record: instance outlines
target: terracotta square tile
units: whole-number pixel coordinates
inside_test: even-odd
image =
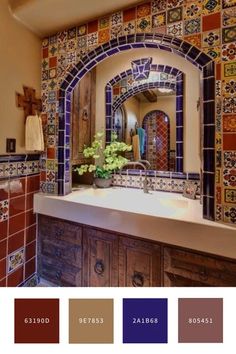
[[[21,267],[9,275],[7,281],[7,286],[10,287],[15,287],[19,285],[23,282],[23,266]]]
[[[236,114],[226,114],[228,115],[223,115],[223,131],[226,132],[236,132]]]
[[[36,176],[31,176],[27,177],[27,193],[35,192],[39,191],[40,178],[39,175],[34,175]],[[45,182],[46,180],[46,172],[44,171],[41,172],[45,172]]]
[[[221,27],[221,13],[219,12],[207,16],[203,16],[203,20],[202,24],[203,28],[203,31],[209,31],[215,29],[217,29]]]
[[[12,236],[8,238],[8,254],[10,254],[16,250],[24,246],[24,231],[20,231],[22,232],[17,233]]]
[[[33,203],[34,193],[29,193],[31,194],[27,194],[26,197],[26,210],[33,209]]]
[[[27,211],[26,214],[26,227],[28,227],[36,223],[36,214],[33,213],[33,210],[29,210],[31,211]]]
[[[89,22],[88,25],[88,32],[89,34],[94,32],[98,31],[98,20],[94,20],[96,21]]]
[[[40,174],[40,180],[41,182],[45,182],[46,180],[46,171],[41,171]],[[29,190],[32,191],[32,190],[33,189]],[[28,190],[27,191],[28,193]]]
[[[49,68],[52,68],[57,66],[57,57],[50,57],[49,60]]]
[[[22,195],[25,194],[25,186],[26,178],[17,178],[19,179],[14,179],[10,181],[10,198],[17,197]]]
[[[6,287],[6,278],[5,278],[1,280],[0,283],[0,287]]]
[[[3,241],[1,241],[0,244],[0,259],[2,259],[6,257],[7,247],[7,241],[5,240]]]
[[[7,237],[8,229],[8,220],[1,222],[0,223],[0,240],[2,240],[6,238]]]
[[[29,278],[31,276],[35,273],[36,269],[36,257],[35,257],[29,261],[25,264],[25,279]]]
[[[4,278],[6,275],[6,258],[0,261],[0,279]]]
[[[44,58],[48,58],[49,54],[49,52],[48,48],[44,48],[42,51],[42,57]]]
[[[9,221],[9,235],[11,235],[22,230],[24,230],[25,226],[25,213],[24,213],[17,215],[10,218]]]
[[[35,240],[36,238],[36,225],[33,225],[26,229],[26,244],[27,244]]]
[[[216,80],[221,80],[221,64],[216,64]]]
[[[225,133],[227,134],[223,134],[223,150],[236,150],[236,134],[229,134]]]
[[[47,148],[47,157],[50,159],[55,159],[56,155],[56,153],[55,148]]]
[[[30,260],[30,259],[36,255],[36,241],[33,242],[26,246],[26,261]]]
[[[131,8],[129,9],[128,9],[124,11],[123,12],[123,18],[124,22],[128,22],[134,20],[135,20],[136,16],[136,8]]]
[[[108,29],[104,29],[99,31],[98,34],[98,42],[99,44],[102,43],[108,42],[110,38],[110,32],[109,27]]]
[[[10,199],[9,212],[10,217],[18,214],[23,212],[25,209],[25,195],[20,197]]]
[[[8,181],[0,181],[0,201],[5,200],[9,198],[9,185]]]

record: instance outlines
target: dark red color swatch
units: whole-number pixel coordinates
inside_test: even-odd
[[[59,343],[59,299],[15,299],[15,343]]]

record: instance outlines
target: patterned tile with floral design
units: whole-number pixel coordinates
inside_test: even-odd
[[[228,115],[223,115],[223,131],[226,132],[236,132],[236,115],[230,115],[226,114]]]
[[[167,25],[166,24],[166,12],[161,12],[163,13],[159,13],[152,16],[152,27],[155,28],[163,26]]]
[[[234,62],[227,62],[222,64],[223,68],[223,76],[226,78],[232,77],[236,77],[236,61],[232,61]]]
[[[224,43],[228,43],[235,42],[236,40],[236,26],[230,26],[232,27],[223,28],[222,31],[222,42]]]
[[[228,8],[232,7],[236,5],[236,0],[222,0],[222,7],[224,8]]]
[[[201,34],[195,34],[197,35],[184,36],[184,40],[190,43],[199,48],[201,48]]]
[[[236,89],[236,80],[232,79],[226,79],[222,81],[222,93],[224,96],[235,95]]]
[[[169,24],[183,20],[182,19],[182,7],[178,7],[178,8],[171,9],[167,11],[167,23]]]
[[[193,34],[198,33],[201,31],[201,19],[199,18],[194,18],[196,19],[186,20],[184,22],[184,33],[185,35],[189,35]]]
[[[203,3],[203,14],[206,15],[210,13],[212,13],[220,11],[221,7],[221,1],[219,0],[204,0]]]
[[[152,14],[156,14],[156,13],[161,11],[166,10],[167,1],[165,0],[154,0],[153,2],[152,0],[151,6],[151,10]]]
[[[2,222],[8,219],[9,215],[9,201],[7,200],[2,200],[4,201],[0,201],[0,222]]]
[[[151,5],[150,3],[146,3],[146,4],[139,5],[137,8],[137,18],[142,18],[150,15],[151,13]]]
[[[224,199],[225,203],[231,203],[236,205],[236,189],[225,189],[225,196],[224,196],[225,198]]]
[[[141,18],[136,21],[136,26],[137,32],[141,33],[142,32],[150,32],[151,30],[151,16],[146,16],[148,17]]]
[[[9,255],[8,260],[8,273],[11,272],[16,269],[24,263],[24,249],[22,248]]]
[[[226,113],[236,113],[236,97],[224,97],[223,100],[223,112]]]
[[[183,35],[183,23],[182,21],[180,22],[169,25],[167,25],[167,34],[172,35],[176,37],[182,37]]]
[[[124,26],[123,30],[125,35],[131,34],[135,33],[136,25],[136,21],[130,21],[125,23],[124,22]]]
[[[214,47],[220,45],[220,31],[218,30],[213,30],[211,31],[203,32],[203,39],[202,46],[205,47]]]
[[[230,169],[224,169],[223,172],[223,177],[224,181],[223,179],[224,186],[236,187],[236,169],[234,168]]]
[[[220,63],[221,61],[221,50],[219,46],[215,47],[209,47],[203,48],[203,52],[205,53],[213,59],[216,63]]]
[[[184,7],[184,19],[190,19],[201,16],[202,8],[202,1],[200,0],[196,1],[187,2]]]
[[[230,8],[223,11],[222,14],[222,20],[223,26],[231,26],[235,24],[236,24],[236,6],[231,8]]]
[[[183,0],[167,0],[167,5],[168,9],[170,9],[178,7],[182,5],[183,5]]]
[[[228,152],[224,152],[224,167],[228,169],[230,169],[235,168],[236,170],[236,152],[234,151],[226,151]]]
[[[234,223],[235,225],[236,221],[236,208],[230,207],[225,206],[224,209],[224,221]]]
[[[227,61],[236,60],[236,44],[234,43],[230,43],[228,44],[223,44],[222,47],[222,59],[223,61]]]

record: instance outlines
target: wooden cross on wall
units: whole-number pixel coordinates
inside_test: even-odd
[[[35,96],[36,94],[36,90],[32,88],[26,87],[28,86],[23,86],[24,94],[24,95],[17,93],[16,94],[16,101],[17,107],[23,108],[24,110],[24,117],[26,122],[26,118],[30,115],[34,115],[41,112],[42,106],[42,104],[41,99],[37,99]]]

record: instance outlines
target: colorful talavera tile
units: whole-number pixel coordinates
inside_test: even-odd
[[[223,74],[225,78],[232,77],[236,77],[236,61],[232,62],[229,62],[221,64],[223,65]]]
[[[9,202],[8,200],[4,200],[0,202],[0,222],[2,222],[8,219],[9,215]]]
[[[49,70],[49,79],[53,79],[57,77],[57,72],[56,68],[53,68]]]
[[[225,222],[229,222],[235,224],[236,222],[236,208],[232,207],[229,207],[225,206],[224,209],[224,220]]]
[[[218,151],[221,149],[222,141],[222,134],[217,132],[216,132],[215,136],[216,148]]]
[[[154,28],[161,27],[166,25],[166,12],[161,12],[163,13],[159,13],[152,16],[152,27]]]
[[[221,178],[221,170],[220,169],[216,169],[215,178],[216,184],[220,184]]]
[[[137,8],[137,18],[142,18],[150,15],[151,13],[151,5],[150,3],[146,3],[146,4],[139,5]]]
[[[235,187],[236,187],[236,169],[234,168],[230,169],[224,169],[223,172],[223,180],[224,186]]]
[[[203,14],[205,15],[211,13],[217,12],[220,11],[221,7],[220,4],[220,0],[204,0],[203,3]]]
[[[26,175],[27,173],[27,163],[25,162],[20,162],[18,163],[17,164],[17,174],[18,176],[22,175]]]
[[[178,7],[182,5],[183,5],[183,0],[167,0],[167,5],[168,9],[170,9]]]
[[[57,50],[58,50],[56,45],[52,44],[54,45],[50,45],[49,48],[49,52],[48,50],[49,56],[50,57],[52,57],[56,55],[57,54]]]
[[[81,36],[83,36],[87,34],[87,25],[82,25],[77,28],[77,33],[78,37]]]
[[[72,52],[70,51],[75,51],[76,49],[76,38],[74,39],[72,39],[67,42],[67,51]]]
[[[202,46],[205,47],[212,47],[219,46],[220,44],[220,31],[218,30],[213,30],[211,31],[203,32],[203,39]]]
[[[111,27],[110,32],[111,39],[116,38],[123,35],[123,26],[121,25],[117,25],[113,27]]]
[[[168,24],[180,21],[182,20],[182,7],[177,7],[179,8],[174,8],[167,11],[167,22]]]
[[[201,30],[201,19],[199,18],[193,18],[195,19],[185,20],[184,23],[184,34],[186,35],[190,35],[195,33],[199,33]]]
[[[201,48],[201,34],[195,34],[197,35],[184,36],[184,40],[190,43],[199,48]]]
[[[5,174],[6,174],[11,177],[14,176],[18,175],[17,174],[17,164],[15,163],[10,163],[7,165],[5,165]]]
[[[167,25],[167,34],[177,37],[182,37],[183,35],[183,23],[182,21],[180,22],[169,25]]]
[[[135,32],[136,26],[136,22],[134,21],[128,21],[130,22],[126,22],[125,21],[123,30],[125,35],[132,34],[136,33]]]
[[[156,14],[158,12],[162,11],[166,9],[167,1],[165,0],[154,0],[153,2],[152,0],[151,6],[151,10],[152,14]]]
[[[221,81],[220,80],[216,80],[215,84],[216,88],[216,92],[215,90],[216,94],[216,97],[221,97]]]
[[[229,26],[235,25],[236,23],[236,7],[231,8],[227,9],[222,12],[222,22],[224,27]]]
[[[222,31],[222,42],[224,43],[228,43],[235,42],[236,40],[236,26],[230,26],[232,27],[223,28]]]
[[[48,38],[44,38],[42,42],[42,47],[45,48],[49,46],[49,39]]]
[[[225,203],[231,203],[236,204],[236,189],[225,189]]]
[[[98,33],[98,42],[99,44],[104,43],[109,41],[110,37],[110,32],[108,27],[107,29],[99,30]]]
[[[137,32],[150,32],[151,30],[151,18],[152,17],[148,16],[147,17],[139,19],[136,22],[136,26]]]
[[[123,19],[123,15],[122,11],[118,11],[120,12],[117,12],[111,15],[111,21],[110,19],[111,26],[115,26],[121,24],[122,24]]]
[[[66,42],[68,37],[68,35],[67,31],[61,31],[63,32],[59,32],[57,35],[57,38],[58,42]]]
[[[199,1],[195,1],[187,2],[184,7],[184,18],[185,20],[195,18],[201,16],[202,6],[202,1],[198,0]]]
[[[87,35],[83,36],[78,37],[77,43],[77,47],[80,48],[86,48],[87,46]]]
[[[216,221],[221,221],[222,219],[222,206],[220,205],[216,205]]]
[[[101,29],[109,28],[110,23],[110,19],[108,16],[100,19],[99,18],[98,24],[98,28]]]
[[[203,52],[205,53],[213,59],[216,63],[220,63],[221,61],[221,51],[219,46],[215,47],[207,47],[203,48]]]
[[[222,6],[225,10],[225,8],[229,8],[236,5],[236,0],[222,0]]]
[[[224,167],[228,169],[236,168],[236,152],[234,151],[226,151],[228,152],[224,152]]]
[[[236,44],[234,43],[230,43],[228,44],[223,44],[222,47],[222,60],[225,61],[231,61],[236,59]]]
[[[236,113],[236,97],[224,97],[223,100],[223,112],[226,113]]]
[[[236,89],[236,80],[232,79],[224,79],[222,82],[222,93],[224,96],[235,95]]]
[[[220,186],[216,186],[216,202],[217,204],[221,204],[222,200],[221,202],[221,187]]]
[[[56,180],[56,175],[55,171],[52,171],[48,170],[46,174],[46,181],[49,182],[55,182]]]
[[[69,40],[72,39],[76,38],[77,31],[76,27],[72,27],[74,28],[70,28],[68,31],[68,38]]]
[[[90,47],[98,44],[98,32],[96,32],[88,34],[87,39],[88,47]]]
[[[8,273],[12,272],[24,263],[24,248],[21,248],[8,256]]]
[[[59,43],[58,46],[58,53],[61,54],[65,54],[67,49],[67,45],[66,42],[61,42],[63,43]]]
[[[30,161],[28,164],[28,166],[27,173],[30,174],[38,173],[39,171],[39,161]]]
[[[221,146],[217,146],[219,150],[216,151],[216,167],[219,168],[222,166],[222,155]]]

